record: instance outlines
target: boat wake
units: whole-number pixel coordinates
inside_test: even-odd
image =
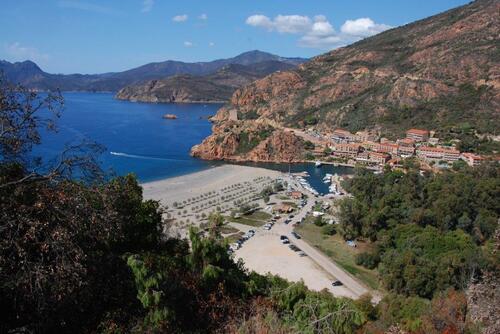
[[[111,151],[110,153],[111,155],[123,157],[137,159],[151,160],[168,161],[190,161],[186,159],[177,159],[165,158],[150,156],[139,155],[123,153],[124,152],[115,152]]]

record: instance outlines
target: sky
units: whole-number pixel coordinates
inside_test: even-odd
[[[257,49],[288,57],[311,57],[395,27],[409,23],[467,3],[466,0],[127,0],[1,0],[0,11],[0,59],[12,61],[34,60],[43,70],[52,73],[98,73],[122,71],[148,63],[167,60],[178,60],[190,62],[232,57],[243,52]]]

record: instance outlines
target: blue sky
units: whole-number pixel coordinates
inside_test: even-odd
[[[2,0],[0,20],[0,59],[11,61],[34,60],[46,71],[53,73],[98,73],[124,70],[150,62],[170,59],[188,61],[205,61],[233,56],[246,51],[257,49],[285,56],[310,57],[352,42],[387,29],[417,20],[469,2],[462,0],[175,0]]]

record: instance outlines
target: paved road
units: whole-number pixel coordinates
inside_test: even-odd
[[[291,233],[293,230],[293,224],[297,223],[311,211],[314,205],[316,199],[313,195],[303,188],[299,188],[297,182],[291,182],[302,191],[308,193],[309,198],[306,206],[299,210],[292,220],[292,222],[288,225],[281,223],[279,224],[285,226],[282,230],[288,237],[292,243],[293,243],[303,251],[315,262],[327,272],[342,282],[346,288],[350,290],[355,295],[358,297],[365,293],[369,293],[374,297],[372,301],[376,302],[380,301],[381,297],[379,293],[368,288],[340,267],[328,257],[303,240],[301,239],[296,239]]]

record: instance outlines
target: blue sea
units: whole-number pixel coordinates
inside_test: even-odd
[[[214,115],[221,106],[220,104],[204,104],[138,103],[116,100],[112,93],[64,93],[65,107],[57,124],[59,129],[58,133],[43,133],[42,144],[35,149],[35,153],[47,160],[54,158],[64,149],[65,145],[74,144],[86,139],[99,143],[106,148],[100,159],[103,169],[118,175],[123,175],[131,172],[136,174],[141,182],[145,182],[197,172],[222,164],[222,162],[205,161],[193,158],[189,155],[190,148],[201,141],[211,133],[211,124],[208,120],[209,116]],[[326,173],[346,174],[351,172],[350,168],[327,166],[315,169],[314,164],[273,164],[260,163],[247,165],[262,167],[287,172],[290,167],[291,172],[308,171],[311,176],[307,181],[321,193],[326,193],[329,186],[323,183],[322,179]],[[163,114],[175,114],[178,118],[174,120],[162,119]]]
[[[65,104],[61,117],[57,121],[59,131],[55,133],[43,133],[42,144],[34,152],[47,160],[55,156],[68,144],[75,144],[87,138],[104,146],[105,151],[100,158],[103,168],[107,171],[111,170],[119,176],[132,172],[143,182],[197,172],[218,164],[215,162],[205,161],[193,158],[189,154],[190,148],[201,141],[211,133],[211,124],[207,118],[215,113],[222,106],[218,104],[170,104],[134,103],[114,99],[113,93],[79,93],[63,93]],[[178,118],[174,120],[162,119],[163,114],[175,114]]]

